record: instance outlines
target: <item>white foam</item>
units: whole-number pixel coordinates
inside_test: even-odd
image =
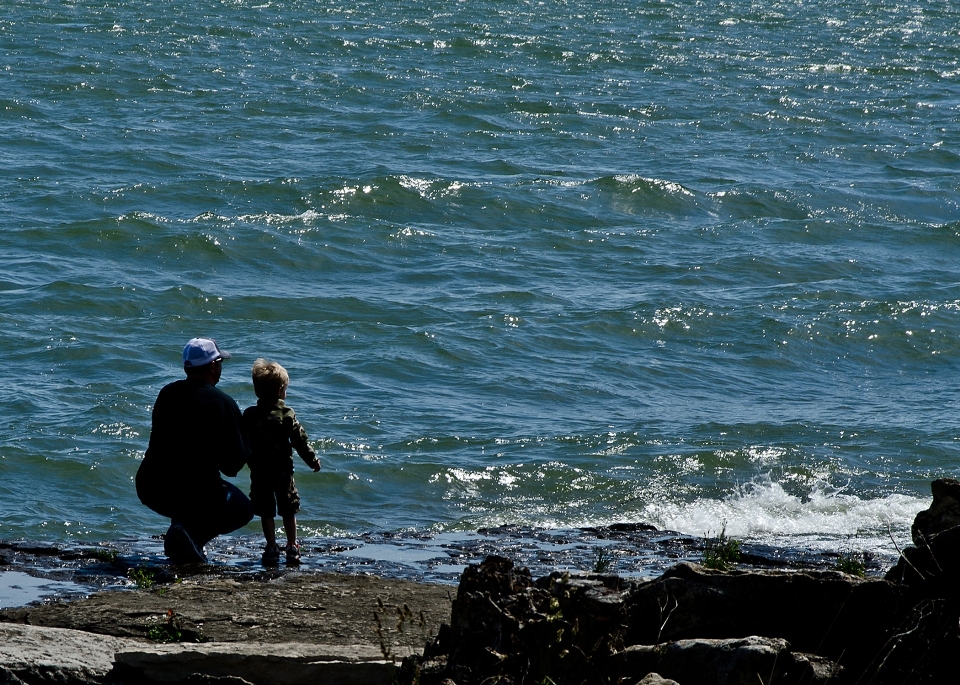
[[[909,528],[918,512],[929,507],[930,500],[895,493],[866,498],[818,481],[801,495],[791,493],[768,475],[735,487],[729,495],[720,499],[698,499],[688,503],[668,502],[649,504],[644,508],[644,517],[660,527],[696,536],[715,535],[725,526],[727,535],[744,540],[811,548],[835,547],[838,540],[847,540],[858,548],[885,554],[895,554],[897,546],[909,544]]]

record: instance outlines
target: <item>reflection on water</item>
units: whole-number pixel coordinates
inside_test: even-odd
[[[0,571],[0,609],[22,606],[47,597],[68,594],[76,594],[81,591],[80,586],[73,582],[52,580],[33,576],[21,571]]]

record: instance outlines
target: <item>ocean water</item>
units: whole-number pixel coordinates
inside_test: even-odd
[[[0,26],[0,539],[92,543],[162,534],[166,523],[137,502],[132,480],[149,439],[151,406],[161,386],[181,376],[180,350],[190,336],[210,335],[233,353],[220,384],[243,407],[255,402],[248,371],[258,355],[277,359],[291,374],[289,397],[323,462],[322,473],[298,472],[303,536],[348,537],[375,531],[452,534],[507,524],[558,530],[639,521],[695,536],[722,529],[746,541],[809,548],[842,546],[890,555],[909,540],[909,524],[929,503],[929,482],[960,471],[960,8],[945,1],[551,0],[403,1],[259,0],[9,0]]]

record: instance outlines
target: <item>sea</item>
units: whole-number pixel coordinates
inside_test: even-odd
[[[139,503],[132,482],[149,440],[153,402],[162,386],[182,377],[181,348],[193,336],[210,336],[232,354],[219,385],[244,408],[255,402],[249,370],[258,356],[280,361],[292,377],[288,397],[322,462],[321,473],[298,467],[300,536],[329,557],[411,541],[475,541],[488,532],[540,541],[555,533],[574,546],[586,531],[644,524],[691,539],[722,535],[750,544],[793,550],[842,550],[894,562],[917,512],[929,507],[931,480],[960,475],[960,5],[946,0],[376,0],[5,0],[0,30],[0,541],[58,548],[107,548],[160,564],[165,521]],[[218,542],[222,557],[259,561],[260,528],[257,521]],[[430,556],[395,548],[394,559],[421,565]]]

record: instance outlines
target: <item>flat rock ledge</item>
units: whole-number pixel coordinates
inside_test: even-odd
[[[320,645],[297,643],[276,644],[272,643],[238,643],[226,644],[208,643],[191,645],[177,644],[150,646],[140,645],[117,652],[111,680],[120,682],[181,683],[203,682],[252,683],[259,685],[313,685],[317,683],[344,685],[391,684],[395,679],[395,666],[393,660],[386,660],[378,649],[367,645]]]
[[[185,683],[235,685],[305,685],[319,683],[334,685],[388,685],[395,680],[396,667],[392,659],[387,661],[378,648],[368,645],[325,645],[294,643],[180,643],[152,645],[131,639],[98,635],[76,630],[0,623],[0,685],[101,685],[108,683],[119,685]],[[400,649],[397,657],[410,656],[414,649]]]
[[[217,683],[222,685],[375,684],[394,682],[400,660],[420,653],[450,614],[452,587],[364,576],[301,573],[241,579],[199,575],[143,590],[101,592],[82,599],[0,610],[0,685],[140,685]]]
[[[4,685],[19,685],[23,683],[63,683],[76,684],[99,683],[113,669],[116,652],[140,646],[134,640],[92,634],[74,630],[11,624],[0,624],[0,682]]]

